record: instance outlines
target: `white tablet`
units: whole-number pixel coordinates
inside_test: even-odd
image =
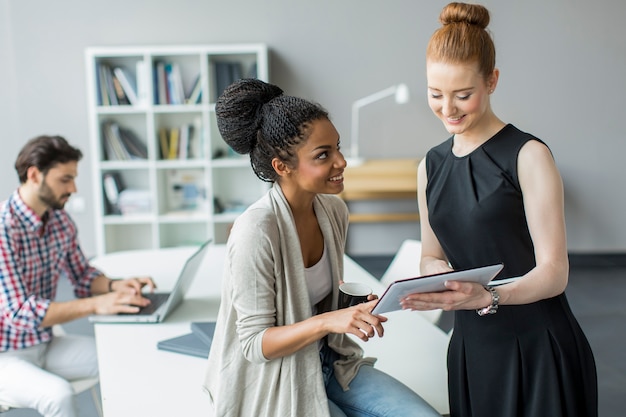
[[[445,281],[465,281],[476,282],[486,285],[503,269],[503,263],[475,268],[451,271],[444,273],[404,279],[392,282],[385,291],[372,311],[372,314],[380,314],[402,309],[400,304],[400,300],[410,294],[416,293],[433,292],[437,292],[446,290]]]

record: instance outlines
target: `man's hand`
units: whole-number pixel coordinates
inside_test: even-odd
[[[145,286],[149,292],[153,292],[156,286],[151,277],[143,276],[145,277],[135,277],[127,279],[119,280],[112,280],[110,285],[110,289],[115,292],[129,292],[133,294],[140,295]]]
[[[94,313],[100,315],[107,314],[130,313],[137,313],[141,307],[144,307],[150,304],[150,300],[141,296],[141,292],[136,290],[134,286],[127,286],[113,292],[100,295],[93,297],[94,305]],[[132,280],[124,280],[128,282]]]

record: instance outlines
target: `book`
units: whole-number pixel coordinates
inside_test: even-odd
[[[177,128],[171,128],[170,133],[169,139],[168,154],[168,159],[176,159],[178,155],[179,141],[179,129]]]
[[[216,93],[217,97],[221,96],[226,87],[231,84],[231,79],[230,64],[227,62],[219,62],[219,61],[215,63],[215,81]]]
[[[105,155],[107,160],[126,160],[131,159],[131,157],[123,143],[120,136],[118,124],[112,121],[104,121],[102,124],[102,129],[104,141],[104,147]]]
[[[115,67],[113,70],[114,75],[118,80],[129,104],[134,105],[138,104],[138,99],[135,84],[132,78],[128,72],[124,68],[120,67]]]
[[[104,122],[101,127],[102,146],[103,158],[105,160],[117,160],[118,158],[116,154],[115,148],[113,145],[113,141],[110,137],[111,134],[109,130],[109,126]]]
[[[144,60],[140,60],[136,62],[136,89],[138,102],[135,104],[140,105],[148,104],[149,99],[149,90],[150,76],[148,64]]]
[[[202,75],[198,74],[193,84],[192,85],[191,89],[186,96],[185,103],[188,104],[198,104],[201,99],[202,89],[201,76]]]
[[[105,197],[105,210],[106,214],[121,214],[119,206],[119,196],[124,187],[119,173],[115,172],[108,172],[103,175],[103,189]]]
[[[96,104],[99,106],[103,106],[103,93],[102,89],[101,72],[101,66],[99,62],[96,62],[95,67],[96,100]]]
[[[158,62],[156,65],[156,90],[156,98],[155,102],[160,105],[168,104],[167,91],[167,82],[166,77],[165,66],[164,62]]]
[[[213,320],[208,322],[191,322],[191,328],[192,332],[210,348],[212,342],[216,324]]]
[[[110,137],[112,141],[118,160],[127,160],[132,159],[131,155],[127,148],[123,142],[119,124],[112,122],[108,124],[108,129],[110,133]]]
[[[169,139],[167,129],[168,128],[162,127],[159,130],[159,138],[161,154],[161,158],[164,159],[168,159],[169,155]]]
[[[113,77],[112,72],[109,66],[105,64],[101,64],[105,84],[108,98],[109,102],[109,105],[114,106],[118,105],[117,94],[116,96],[115,89],[113,83]]]
[[[109,106],[110,104],[109,93],[108,93],[106,77],[106,66],[103,64],[98,64],[98,83],[100,100],[99,104],[103,106]]]
[[[185,160],[183,159],[188,159],[189,155],[189,138],[190,134],[191,126],[190,124],[183,124],[180,128],[179,142],[179,146],[178,159]]]
[[[148,153],[146,144],[140,140],[132,130],[122,127],[117,123],[110,120],[105,120],[102,124],[104,151],[107,160],[119,160],[142,159],[147,159]]]
[[[115,75],[116,74],[111,74],[114,91],[118,102],[118,105],[126,105],[130,104],[130,103],[119,80]]]
[[[189,147],[189,159],[195,159],[202,158],[203,154],[202,149],[203,142],[202,117],[195,117],[192,125],[190,130]]]
[[[120,128],[119,131],[120,138],[123,145],[126,149],[131,159],[147,159],[148,153],[146,144],[140,140],[132,130],[124,128]]]
[[[174,90],[174,82],[172,74],[172,63],[164,63],[165,79],[165,86],[166,100],[165,104],[174,104],[174,98],[172,94]]]
[[[226,87],[227,87],[236,81],[242,78],[243,76],[242,66],[240,62],[217,61],[215,64],[216,92],[218,97],[222,94]]]
[[[203,358],[208,358],[210,347],[208,346],[193,333],[189,333],[181,336],[163,340],[157,342],[157,348],[161,350]]]
[[[185,100],[183,87],[182,78],[179,65],[176,63],[171,64],[171,69],[169,73],[170,83],[170,104],[184,104]]]

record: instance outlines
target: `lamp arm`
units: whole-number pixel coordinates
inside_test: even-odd
[[[359,147],[358,140],[359,136],[358,132],[359,128],[359,110],[360,108],[397,93],[399,86],[391,86],[391,87],[385,89],[378,92],[357,100],[353,102],[352,106],[351,119],[350,157],[357,158],[359,154]],[[406,90],[406,85],[402,84],[400,86],[403,86]],[[399,101],[397,97],[395,101]],[[405,103],[405,100],[401,101]]]
[[[397,87],[393,86],[357,100],[352,105],[352,118],[351,116],[352,123],[351,130],[350,153],[350,157],[357,157],[359,154],[358,134],[359,120],[359,109],[362,107],[377,101],[391,95],[395,94]]]
[[[359,111],[360,105],[359,107],[358,101],[353,103],[352,108],[352,113],[351,120],[352,124],[351,126],[350,153],[350,157],[356,158],[359,154],[358,136],[359,116]]]
[[[352,108],[365,106],[388,96],[395,95],[397,88],[397,86],[393,86],[388,88],[387,88],[378,92],[357,100],[353,103]]]

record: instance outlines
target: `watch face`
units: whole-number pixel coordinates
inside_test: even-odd
[[[477,312],[477,313],[479,316],[483,316],[487,315],[494,314],[497,312],[497,308],[493,308],[493,304],[482,309],[478,309]]]

